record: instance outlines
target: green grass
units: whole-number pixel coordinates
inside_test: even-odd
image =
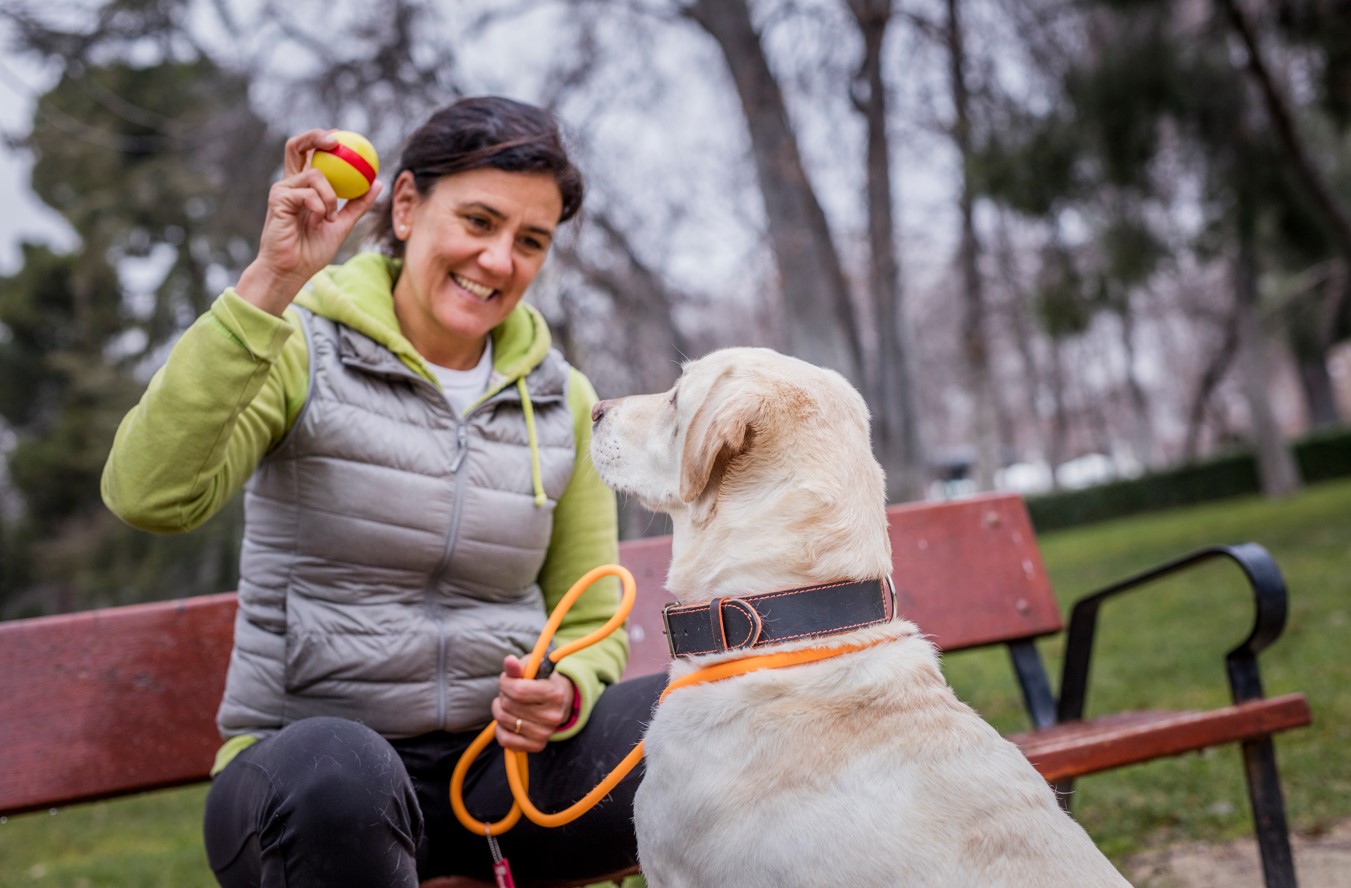
[[[1313,833],[1351,813],[1351,657],[1343,653],[1351,620],[1351,480],[1321,484],[1289,500],[1240,499],[1047,534],[1042,540],[1043,555],[1062,604],[1115,580],[1206,544],[1256,541],[1269,549],[1281,565],[1292,594],[1287,632],[1261,657],[1266,693],[1305,692],[1313,706],[1314,726],[1278,736],[1277,747],[1289,817],[1296,832]],[[1222,656],[1245,637],[1251,618],[1250,599],[1235,567],[1216,564],[1130,595],[1103,608],[1088,701],[1090,714],[1137,707],[1218,705],[1228,701]],[[0,824],[0,888],[122,888],[211,888],[214,884],[204,860],[199,829],[204,787],[190,788],[12,818]],[[1250,837],[1252,830],[1238,749],[1223,748],[1085,778],[1077,783],[1075,815],[1113,859],[1172,840]],[[1004,731],[1027,727],[1004,652],[979,651],[948,656],[944,668],[958,693]],[[1052,675],[1059,676],[1060,639],[1042,644]]]
[[[10,818],[0,825],[0,885],[4,888],[197,888],[213,888],[216,884],[206,863],[201,836],[201,813],[207,789],[203,786],[196,786]]]
[[[1285,633],[1259,658],[1267,695],[1304,691],[1311,702],[1314,725],[1277,736],[1276,745],[1289,818],[1295,831],[1315,834],[1332,821],[1351,815],[1351,757],[1345,754],[1351,734],[1351,659],[1344,654],[1351,614],[1351,481],[1315,485],[1297,497],[1275,502],[1250,497],[1048,534],[1042,541],[1043,556],[1062,605],[1111,582],[1208,544],[1254,541],[1269,549],[1280,565],[1290,591],[1291,609]],[[1229,701],[1223,655],[1246,637],[1252,618],[1251,598],[1236,567],[1218,562],[1129,594],[1101,610],[1088,699],[1088,714],[1136,708],[1220,705]],[[1251,835],[1252,828],[1238,747],[1223,747],[1193,755],[1147,763],[1081,779],[1076,786],[1074,813],[1105,851],[1117,859],[1143,848],[1178,839],[1207,840]],[[1005,732],[1027,729],[1005,654],[997,651],[975,651],[946,657],[945,671],[957,692]],[[1041,645],[1057,684],[1062,645],[1059,636]]]

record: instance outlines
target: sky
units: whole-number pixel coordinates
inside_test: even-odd
[[[29,186],[30,163],[25,153],[9,148],[6,144],[0,148],[0,212],[0,275],[11,275],[19,268],[19,245],[24,239],[50,243],[61,248],[68,248],[76,242],[66,223],[34,195]],[[27,134],[31,125],[34,97],[48,86],[47,77],[42,70],[25,63],[10,53],[0,58],[0,137],[5,142]],[[0,31],[0,46],[9,45],[8,35]]]
[[[732,219],[736,239],[716,224],[708,208],[726,200],[728,185],[707,160],[746,150],[739,127],[727,127],[722,119],[738,111],[731,96],[717,93],[728,88],[708,39],[680,33],[678,29],[664,36],[659,57],[648,62],[707,72],[664,100],[672,105],[656,118],[638,122],[611,115],[604,122],[604,131],[591,133],[598,148],[590,161],[615,166],[606,177],[639,194],[673,175],[688,183],[699,215],[709,214],[708,224],[678,226],[663,233],[664,267],[697,288],[725,286],[750,251],[745,228]],[[55,82],[56,67],[42,68],[12,51],[0,56],[0,207],[0,276],[14,273],[19,264],[19,243],[26,238],[69,250],[77,241],[61,218],[41,203],[28,187],[30,165],[25,154],[2,143],[29,132],[34,99]],[[950,165],[945,158],[936,164],[927,144],[917,152],[904,145],[895,183],[902,200],[902,241],[909,256],[905,262],[910,283],[933,274],[933,256],[946,256],[951,234]],[[529,88],[528,65],[522,65],[523,32],[548,30],[547,15],[512,21],[511,26],[495,29],[491,41],[466,41],[458,46],[460,68],[478,83],[459,84],[463,87],[514,94]],[[859,218],[856,203],[862,180],[818,182],[827,211],[846,242],[858,235]],[[804,133],[803,147],[819,176],[842,167],[827,160],[839,147],[838,132]],[[0,48],[14,45],[6,22],[0,17]],[[697,123],[711,113],[720,123],[714,127]],[[457,15],[445,20],[452,34],[458,30]],[[851,132],[848,142],[853,143],[860,134]],[[243,8],[250,0],[235,0]]]

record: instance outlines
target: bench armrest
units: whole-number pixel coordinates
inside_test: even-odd
[[[1057,719],[1062,722],[1081,719],[1085,708],[1087,685],[1098,611],[1106,600],[1161,578],[1218,558],[1231,559],[1242,571],[1254,598],[1255,617],[1252,629],[1247,638],[1226,655],[1226,664],[1233,701],[1237,703],[1264,697],[1256,656],[1274,641],[1284,629],[1288,612],[1288,600],[1286,584],[1272,556],[1261,545],[1250,543],[1208,547],[1133,576],[1082,597],[1073,604],[1068,628]]]

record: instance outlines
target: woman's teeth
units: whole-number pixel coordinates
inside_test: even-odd
[[[486,300],[492,296],[496,291],[492,288],[487,287],[456,274],[452,274],[452,278],[456,284],[473,295],[482,300]]]

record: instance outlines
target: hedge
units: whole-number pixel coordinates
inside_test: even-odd
[[[1249,450],[1242,450],[1132,479],[1112,482],[1082,489],[1031,496],[1026,501],[1034,526],[1040,532],[1076,526],[1145,512],[1162,510],[1203,502],[1259,493],[1260,483],[1255,455]],[[1292,445],[1304,483],[1312,483],[1351,475],[1351,428],[1345,427],[1308,436]]]

